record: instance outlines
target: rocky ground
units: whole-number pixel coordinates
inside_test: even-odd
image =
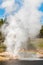
[[[3,61],[15,59],[19,59],[21,57],[15,56],[13,56],[15,55],[7,52],[2,52],[4,53],[0,53],[0,61]],[[36,55],[39,59],[39,57],[42,58],[43,58],[43,53],[40,51],[41,52],[29,51],[28,52],[36,53]],[[23,52],[25,52],[24,50]],[[29,57],[28,56],[28,58],[29,58]]]

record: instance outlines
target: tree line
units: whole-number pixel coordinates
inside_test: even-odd
[[[2,52],[6,50],[6,47],[3,43],[5,38],[1,31],[1,27],[5,22],[5,20],[4,19],[0,19],[0,52]]]

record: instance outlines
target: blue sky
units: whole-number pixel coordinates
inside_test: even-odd
[[[15,3],[19,5],[19,7],[17,7],[17,8],[14,12],[16,13],[21,7],[23,4],[21,0],[15,0]],[[4,17],[5,9],[3,8],[4,9],[0,8],[0,18],[3,18]],[[1,5],[3,1],[1,0],[0,1],[0,5]]]
[[[43,4],[42,2],[39,8],[39,11],[43,12]]]
[[[21,0],[15,0],[15,3],[18,3],[19,7],[17,8],[15,12],[16,12],[20,9],[23,4],[22,4]],[[5,9],[3,8],[2,10],[0,7],[0,18],[3,18],[4,17]],[[43,12],[43,3],[41,3],[39,8],[37,9],[42,12]],[[43,23],[43,15],[41,18],[41,22]],[[2,4],[2,0],[0,0],[0,4]]]
[[[40,11],[43,13],[43,3],[42,3],[39,8],[39,12]],[[43,23],[43,15],[41,17],[41,21],[40,19],[42,25]]]

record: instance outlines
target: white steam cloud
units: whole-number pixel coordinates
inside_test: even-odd
[[[15,0],[3,0],[3,2],[1,6],[3,8],[5,8],[7,14],[8,12],[10,14],[7,18],[7,22],[2,26],[2,31],[4,32],[5,36],[5,41],[4,42],[7,46],[7,51],[9,51],[10,53],[10,51],[15,53],[15,55],[18,54],[18,53],[20,49],[20,47],[21,49],[23,44],[24,46],[23,47],[27,46],[26,45],[25,43],[26,43],[29,37],[32,38],[36,37],[39,33],[41,27],[40,18],[42,14],[39,10],[38,12],[38,6],[39,8],[40,4],[43,0],[21,0],[23,1],[23,5],[21,9],[14,15],[11,15],[12,10],[13,11],[19,6],[15,4]],[[7,23],[7,24],[6,25],[6,23]]]

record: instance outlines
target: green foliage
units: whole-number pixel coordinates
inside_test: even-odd
[[[43,48],[43,43],[40,43],[39,46],[41,48]]]
[[[3,43],[5,38],[3,34],[0,32],[0,52],[2,52],[6,50],[6,47]]]
[[[0,28],[4,23],[5,21],[2,19],[0,19]]]
[[[5,37],[4,36],[0,30],[0,45],[3,41],[4,42]],[[1,19],[0,20],[0,28],[1,30],[1,26],[5,23],[5,20]]]
[[[39,39],[37,45],[38,43],[38,48],[43,49],[43,38],[41,38]]]
[[[4,36],[0,31],[0,43],[4,42],[5,37]]]
[[[6,50],[6,46],[2,43],[0,45],[0,52],[4,52]]]
[[[6,47],[3,43],[5,39],[5,37],[0,30],[0,52],[2,52],[6,50]],[[5,20],[1,19],[0,20],[0,29],[1,27],[5,22]]]
[[[43,25],[42,25],[39,36],[41,37],[39,38],[43,38]]]

